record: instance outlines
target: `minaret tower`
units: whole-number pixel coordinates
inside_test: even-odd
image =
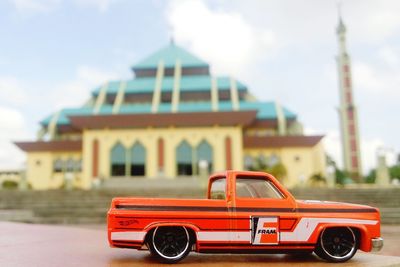
[[[357,109],[354,103],[352,88],[352,84],[350,60],[346,50],[346,29],[339,12],[339,23],[336,30],[338,39],[339,51],[337,58],[337,62],[339,78],[340,104],[339,111],[341,130],[342,148],[343,152],[344,170],[348,172],[353,179],[358,182],[361,182],[362,169],[361,169],[360,146],[357,113]]]

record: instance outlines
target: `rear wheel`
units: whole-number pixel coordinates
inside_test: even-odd
[[[321,234],[316,248],[315,253],[321,258],[331,262],[344,262],[352,258],[355,254],[357,250],[358,246],[358,241],[353,229],[349,227],[333,227],[324,229]]]
[[[188,230],[184,227],[167,226],[163,227],[159,227],[155,228],[148,240],[148,244],[151,254],[160,261],[168,263],[175,263],[183,259],[187,256],[191,249],[191,241],[190,236]]]

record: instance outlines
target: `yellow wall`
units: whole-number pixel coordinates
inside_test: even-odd
[[[311,148],[309,147],[292,147],[272,149],[247,149],[243,152],[246,157],[248,155],[254,158],[256,158],[262,155],[267,158],[274,154],[279,157],[281,161],[287,169],[287,177],[283,181],[286,187],[293,187],[301,184],[302,179],[305,184],[311,176],[318,173],[324,176],[326,175],[326,162],[322,143],[318,143],[317,145]]]
[[[48,189],[56,189],[60,188],[64,184],[65,174],[63,173],[53,173],[53,164],[54,160],[59,159],[66,161],[71,158],[78,161],[81,157],[81,153],[77,152],[71,153],[72,152],[67,153],[57,152],[58,153],[44,152],[29,152],[27,159],[27,172],[26,176],[27,182],[31,185],[33,189],[43,190]],[[73,186],[78,188],[83,186],[81,177],[81,173],[73,173]]]
[[[242,131],[241,127],[222,127],[214,126],[216,127],[174,128],[176,127],[164,128],[130,129],[111,130],[107,129],[99,130],[84,130],[83,139],[83,166],[84,187],[89,188],[92,182],[92,160],[93,142],[96,138],[99,142],[99,178],[105,178],[110,176],[110,153],[113,146],[118,142],[128,148],[138,141],[146,148],[146,176],[150,178],[159,177],[157,167],[158,155],[157,141],[160,137],[164,139],[164,173],[165,177],[170,178],[176,177],[175,151],[177,146],[185,139],[192,147],[196,147],[202,140],[206,140],[213,148],[213,167],[214,171],[226,170],[225,161],[225,138],[230,135],[232,142],[232,167],[235,169],[242,169],[243,165],[242,158]]]
[[[321,142],[313,147],[292,147],[272,149],[243,149],[242,138],[242,130],[241,126],[233,127],[223,127],[216,126],[212,127],[177,128],[173,127],[165,128],[130,129],[121,129],[83,130],[83,148],[82,153],[78,152],[70,153],[32,152],[28,153],[27,168],[27,180],[34,189],[53,189],[60,188],[64,183],[65,173],[53,173],[53,163],[56,159],[67,160],[71,158],[78,160],[82,158],[82,173],[74,173],[73,187],[88,189],[91,188],[94,180],[92,176],[92,163],[93,141],[97,139],[99,143],[99,163],[98,178],[110,178],[110,156],[111,150],[115,144],[119,142],[128,149],[136,142],[140,142],[146,149],[146,177],[153,178],[163,176],[168,179],[176,177],[176,147],[185,139],[194,149],[201,141],[205,140],[213,147],[213,172],[226,170],[225,145],[225,138],[230,136],[232,147],[232,169],[243,170],[243,159],[247,154],[255,158],[261,155],[268,157],[275,153],[286,167],[288,174],[285,181],[285,186],[292,187],[298,185],[302,176],[305,184],[308,178],[314,174],[319,173],[325,176],[325,168],[326,164],[324,152]],[[158,148],[157,144],[159,137],[164,139],[164,172],[162,176],[158,171]],[[297,156],[300,160],[295,160]]]

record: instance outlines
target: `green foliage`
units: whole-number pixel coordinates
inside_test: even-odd
[[[400,164],[397,164],[390,167],[389,168],[389,173],[390,179],[399,178],[400,180]],[[368,175],[364,177],[364,181],[367,183],[375,183],[376,181],[376,168],[372,169],[371,169]]]
[[[310,181],[313,182],[326,182],[326,178],[324,177],[319,173],[315,174],[314,174],[310,177]]]
[[[344,171],[343,171],[336,167],[335,170],[336,183],[342,185],[346,183],[346,179],[350,176]]]
[[[367,183],[374,184],[376,180],[376,170],[374,169],[372,169],[367,176],[364,177],[364,181]]]
[[[326,182],[326,178],[319,173],[315,173],[309,178],[308,182],[311,186],[315,186],[317,187],[321,186],[325,186],[327,181]]]
[[[267,172],[271,174],[278,179],[281,180],[287,175],[287,170],[285,166],[281,163],[278,163],[274,165],[268,168],[267,167]]]
[[[336,162],[328,155],[326,155],[326,159],[328,167],[329,166],[333,166],[335,170],[336,184],[340,184],[343,185],[347,183],[348,183],[349,179],[351,180],[350,175],[346,172],[342,170],[338,167]]]
[[[400,164],[397,164],[389,168],[389,172],[390,176],[391,179],[398,178],[400,179]]]
[[[18,182],[10,180],[5,180],[4,182],[3,180],[2,187],[2,188],[7,189],[17,189],[18,187]]]
[[[278,179],[278,180],[283,181],[287,174],[287,170],[285,166],[280,162],[277,163],[269,167],[265,160],[260,159],[262,158],[257,158],[257,159],[254,163],[250,168],[251,171],[261,171],[266,172],[272,175]]]

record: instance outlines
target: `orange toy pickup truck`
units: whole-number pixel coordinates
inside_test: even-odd
[[[186,257],[191,250],[201,253],[310,253],[315,252],[320,258],[333,262],[343,262],[352,258],[358,249],[367,252],[381,250],[384,241],[380,236],[380,215],[378,209],[367,206],[334,202],[297,200],[272,176],[266,173],[243,171],[227,171],[210,177],[206,199],[166,199],[144,198],[114,198],[108,213],[108,239],[111,247],[141,249],[149,249],[152,255],[162,262],[175,263]]]

